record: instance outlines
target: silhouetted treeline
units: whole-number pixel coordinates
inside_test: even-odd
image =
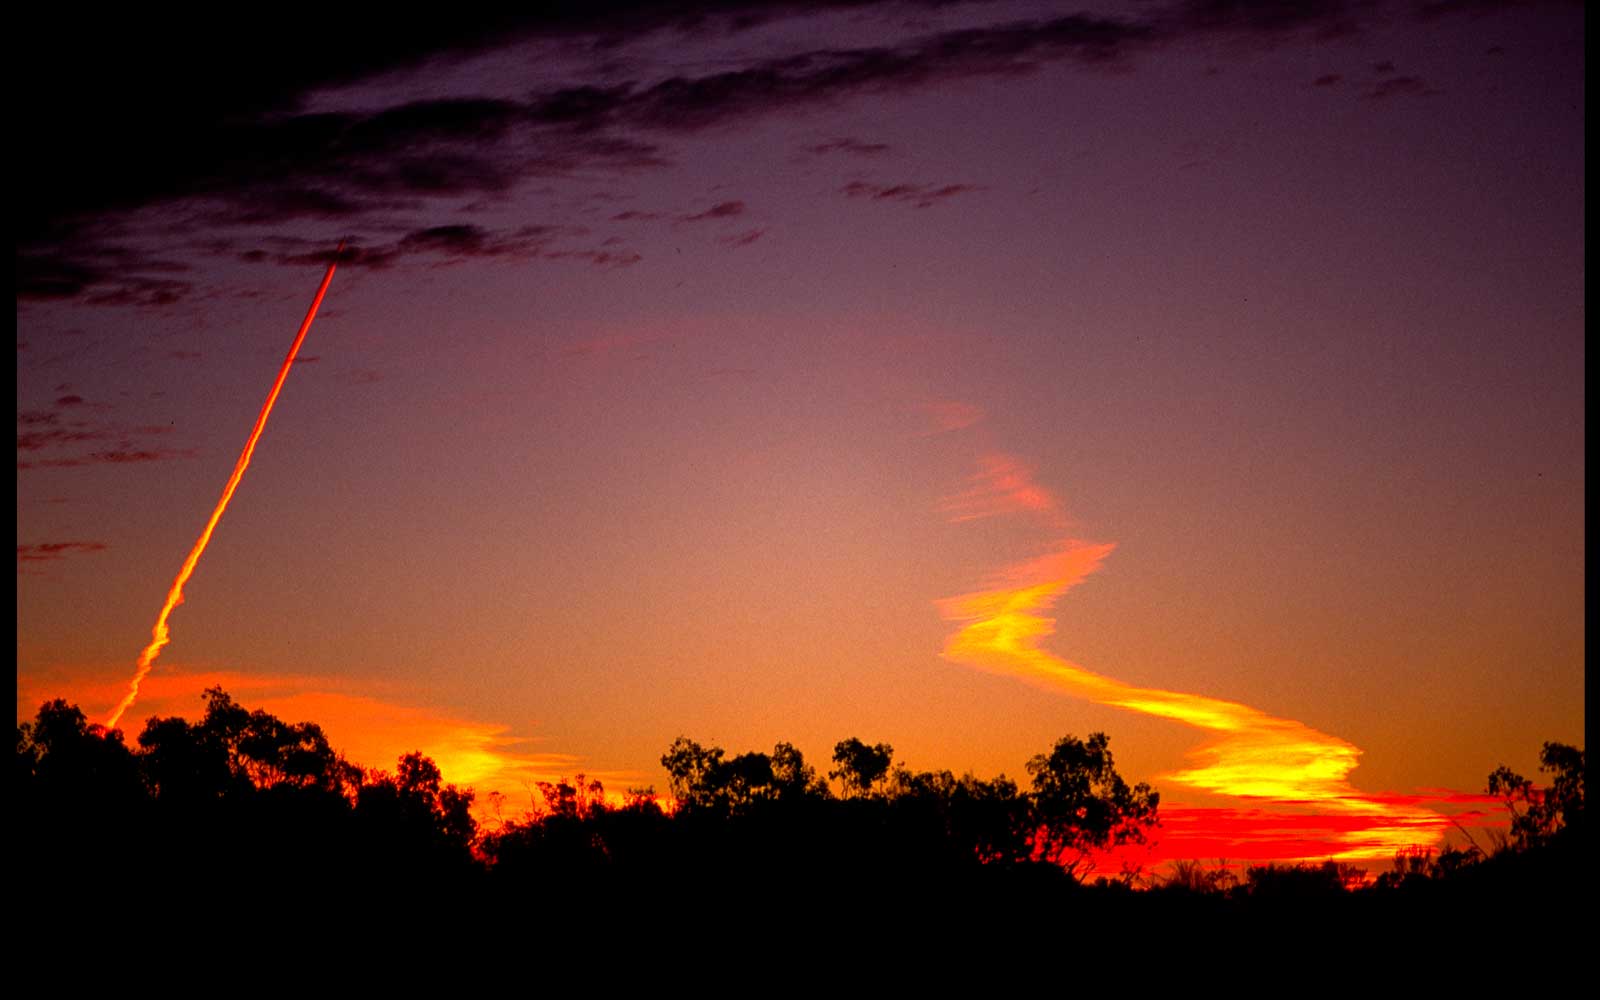
[[[152,718],[131,748],[120,733],[89,724],[80,710],[59,700],[43,705],[32,723],[18,726],[13,851],[20,883],[48,886],[39,898],[148,899],[152,905],[185,896],[227,895],[248,886],[262,909],[293,908],[297,897],[322,896],[333,886],[355,898],[442,889],[482,875],[471,849],[477,828],[470,814],[471,793],[443,784],[438,768],[420,753],[404,756],[393,772],[362,770],[338,755],[315,723],[287,724],[266,712],[246,710],[217,688],[206,693],[206,713],[196,724],[180,718]]]
[[[1501,767],[1487,783],[1511,811],[1510,832],[1496,845],[1403,853],[1378,877],[1336,862],[1234,869],[1183,861],[1160,873],[1107,868],[1107,849],[1145,842],[1159,831],[1158,793],[1117,775],[1105,734],[1063,738],[1027,763],[1028,784],[896,766],[890,745],[840,740],[824,775],[791,744],[736,755],[680,737],[661,758],[674,807],[665,811],[650,788],[611,802],[599,782],[578,778],[539,784],[539,807],[481,830],[471,811],[474,793],[444,783],[438,768],[422,754],[405,755],[392,772],[361,769],[342,758],[315,723],[289,724],[211,689],[200,721],[153,717],[131,747],[63,701],[47,702],[17,733],[12,859],[16,885],[39,911],[59,919],[87,899],[141,899],[150,913],[209,914],[219,900],[234,908],[232,918],[271,922],[337,919],[338,915],[469,912],[538,923],[592,919],[685,920],[694,914],[833,913],[867,921],[981,921],[987,912],[1033,932],[1115,928],[1125,921],[1190,934],[1227,924],[1270,936],[1307,920],[1392,924],[1485,918],[1508,907],[1540,907],[1569,894],[1587,863],[1582,851],[1585,769],[1583,750],[1547,743],[1542,760],[1552,779],[1546,789]]]

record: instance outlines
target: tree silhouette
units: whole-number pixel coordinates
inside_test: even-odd
[[[696,742],[680,735],[659,760],[669,775],[669,790],[682,808],[708,808],[715,803],[724,753],[721,747],[706,749]]]
[[[1167,873],[1158,883],[1161,889],[1171,892],[1203,895],[1226,893],[1238,885],[1238,877],[1227,868],[1225,862],[1220,859],[1215,867],[1207,867],[1199,859],[1173,861]]]
[[[538,783],[545,807],[480,833],[472,816],[473,792],[447,784],[438,766],[420,752],[401,756],[392,772],[365,772],[342,759],[318,726],[244,708],[213,687],[200,720],[151,718],[132,749],[65,701],[50,701],[17,730],[14,877],[32,926],[77,926],[86,901],[120,889],[150,918],[204,920],[279,932],[349,915],[484,914],[519,933],[634,920],[638,928],[696,927],[726,912],[829,912],[860,927],[949,920],[953,914],[1002,914],[1059,938],[1148,916],[1150,928],[1222,927],[1249,939],[1322,916],[1396,932],[1423,924],[1490,923],[1512,913],[1533,933],[1575,938],[1575,923],[1552,918],[1580,904],[1585,760],[1582,749],[1547,743],[1541,758],[1551,783],[1544,789],[1502,767],[1488,781],[1513,811],[1513,851],[1411,850],[1369,887],[1360,871],[1333,861],[1250,866],[1237,880],[1223,867],[1179,862],[1151,893],[1133,892],[1130,882],[1086,878],[1103,852],[1146,840],[1157,821],[1158,794],[1117,775],[1105,734],[1065,738],[1028,762],[1030,792],[1008,779],[891,767],[892,747],[841,739],[832,758],[844,793],[836,798],[794,745],[780,741],[770,752],[729,753],[679,737],[662,757],[679,808],[665,812],[645,789],[611,805],[600,782],[583,777]]]
[[[1328,860],[1320,863],[1301,862],[1294,864],[1271,863],[1247,868],[1243,891],[1257,901],[1272,900],[1300,902],[1333,896],[1340,896],[1362,884],[1366,874],[1364,870],[1350,865]]]
[[[204,693],[208,709],[200,722],[192,725],[180,717],[149,719],[138,741],[143,751],[141,760],[147,780],[158,797],[196,800],[280,787],[323,791],[353,797],[361,782],[361,770],[334,751],[319,725],[307,722],[288,724],[263,710],[249,711],[236,704],[223,690],[215,686]]]
[[[1016,862],[1027,858],[1031,813],[1030,803],[1019,794],[1016,784],[1002,775],[987,782],[968,773],[957,779],[949,770],[914,772],[899,767],[891,777],[885,793],[889,806],[905,826],[921,827],[939,849],[940,854],[954,860],[969,862]]]
[[[888,775],[892,760],[893,748],[887,742],[868,746],[858,738],[852,737],[835,744],[833,759],[838,766],[829,773],[829,777],[840,780],[846,795],[863,796],[870,794],[874,787]]]
[[[770,759],[773,787],[776,798],[790,801],[807,796],[824,796],[828,794],[826,784],[818,779],[814,769],[806,763],[800,750],[788,742],[779,742],[775,747]]]
[[[191,725],[181,717],[160,718],[152,717],[138,737],[144,773],[153,793],[162,801],[168,803],[205,801],[221,798],[236,781],[227,747],[207,734],[201,727]]]
[[[35,886],[37,891],[16,894],[15,899],[26,900],[24,922],[40,921],[52,913],[65,920],[79,897],[117,878],[128,856],[146,844],[151,801],[140,773],[138,757],[124,744],[122,732],[89,723],[78,707],[58,698],[41,705],[33,721],[18,725],[12,819],[10,823],[13,885]]]
[[[1076,877],[1093,869],[1093,854],[1128,843],[1145,843],[1150,830],[1158,824],[1159,795],[1144,782],[1130,788],[1115,770],[1105,733],[1092,733],[1086,743],[1069,735],[1059,740],[1050,754],[1034,756],[1026,766],[1033,777],[1034,834],[1032,844],[1035,857],[1060,865]]]
[[[669,773],[669,786],[680,807],[692,811],[726,814],[747,811],[761,803],[798,800],[805,797],[826,795],[826,786],[818,781],[812,768],[805,763],[802,753],[790,743],[779,742],[771,755],[753,751],[728,758],[721,747],[706,748],[680,735],[660,761]]]
[[[602,783],[598,780],[586,781],[586,776],[580,772],[572,782],[564,778],[555,782],[541,781],[535,782],[549,815],[573,819],[588,819],[604,806],[604,791]]]
[[[52,801],[56,808],[95,809],[128,805],[143,798],[143,787],[136,758],[123,742],[122,732],[89,723],[80,709],[58,698],[42,705],[33,722],[20,724],[17,733],[17,774],[29,793]]]
[[[1539,789],[1530,781],[1501,764],[1488,778],[1487,792],[1501,796],[1511,816],[1510,841],[1514,849],[1524,850],[1550,844],[1563,835],[1574,841],[1582,836],[1586,777],[1585,754],[1582,749],[1559,743],[1546,742],[1540,754],[1540,771],[1554,774],[1549,788]]]

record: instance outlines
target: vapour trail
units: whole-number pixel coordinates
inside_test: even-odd
[[[115,728],[120,719],[138,697],[141,682],[150,672],[163,647],[171,640],[167,620],[175,608],[184,602],[183,587],[194,571],[247,468],[269,416],[333,277],[339,253],[343,248],[342,242],[328,267],[309,309],[298,331],[241,453],[214,509],[174,580],[152,630],[152,640],[141,652],[127,692],[108,716],[105,729]]]
[[[1430,810],[1359,792],[1347,778],[1359,763],[1360,748],[1292,719],[1278,718],[1248,705],[1195,694],[1139,687],[1090,671],[1040,647],[1056,630],[1048,611],[1058,598],[1097,570],[1115,546],[1059,537],[1045,556],[1004,568],[983,589],[936,602],[944,618],[958,625],[942,651],[946,658],[985,670],[1017,676],[1093,702],[1177,721],[1210,733],[1210,739],[1189,753],[1190,767],[1161,777],[1202,791],[1367,817],[1367,824],[1335,857],[1385,856],[1413,844],[1437,842],[1450,820]],[[1010,456],[990,454],[964,490],[939,506],[953,522],[1023,512],[1042,516],[1054,532],[1065,532],[1068,522],[1055,498],[1033,481],[1027,467]]]

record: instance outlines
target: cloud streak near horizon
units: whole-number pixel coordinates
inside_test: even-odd
[[[289,721],[313,721],[322,727],[335,747],[353,763],[368,769],[392,768],[401,755],[419,751],[437,763],[446,780],[477,792],[473,807],[481,822],[492,818],[494,792],[513,805],[525,800],[533,808],[532,791],[538,782],[570,779],[578,770],[609,785],[607,797],[621,802],[625,786],[640,783],[634,773],[587,768],[581,755],[534,749],[537,740],[512,734],[510,726],[467,719],[410,703],[378,685],[361,685],[339,678],[291,674],[261,675],[230,671],[168,671],[148,677],[140,693],[144,718],[198,715],[206,688],[221,687],[242,704],[262,709]],[[18,706],[41,704],[50,698],[63,697],[73,704],[103,703],[119,696],[125,684],[117,680],[30,682],[19,679]]]

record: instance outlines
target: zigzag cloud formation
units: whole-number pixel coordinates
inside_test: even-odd
[[[1018,514],[1040,518],[1056,535],[1045,555],[1001,569],[982,589],[935,602],[943,617],[957,626],[944,645],[943,657],[975,668],[1013,676],[1096,703],[1177,721],[1206,732],[1210,737],[1188,754],[1188,766],[1159,779],[1204,792],[1348,817],[1345,823],[1326,824],[1321,856],[1347,860],[1383,858],[1415,845],[1436,846],[1451,820],[1411,799],[1363,794],[1348,781],[1362,754],[1358,746],[1294,720],[1277,717],[1245,704],[1201,695],[1134,686],[1091,671],[1042,648],[1057,629],[1048,613],[1060,596],[1098,570],[1116,546],[1061,536],[1067,521],[1058,500],[1036,483],[1025,465],[1010,455],[989,454],[963,490],[942,503],[940,509],[954,522]]]

